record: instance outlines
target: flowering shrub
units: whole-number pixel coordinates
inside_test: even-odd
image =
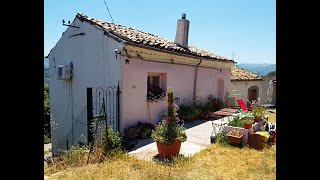
[[[182,142],[186,141],[187,137],[186,135],[184,126],[180,124],[180,120],[178,116],[177,110],[179,109],[178,105],[174,103],[174,97],[173,92],[169,89],[167,94],[168,98],[167,103],[168,101],[168,108],[166,116],[162,119],[153,131],[151,136],[153,140],[159,143],[167,144],[168,145],[172,144],[178,139]]]
[[[165,90],[156,85],[153,85],[153,84],[149,86],[147,94],[147,101],[150,102],[156,102],[160,100],[164,100],[164,98],[166,95]]]
[[[209,110],[212,112],[218,111],[219,110],[223,108],[224,108],[225,105],[221,99],[214,97],[212,96],[214,95],[209,95],[207,99],[207,103],[209,104]]]
[[[262,117],[266,116],[266,108],[257,104],[253,104],[252,106],[252,110],[250,111],[252,111],[252,115],[255,117]]]

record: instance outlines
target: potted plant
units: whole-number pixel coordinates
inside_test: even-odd
[[[133,140],[137,139],[137,138],[139,135],[140,129],[136,127],[132,126],[134,127],[130,127],[124,130],[125,136],[130,139]]]
[[[209,111],[210,107],[208,103],[207,103],[202,106],[203,118],[204,120],[208,120],[209,118]]]
[[[253,117],[245,116],[247,117],[243,117],[242,119],[243,127],[246,129],[250,129],[251,128],[253,123],[254,123]]]
[[[239,145],[241,142],[243,135],[243,133],[241,131],[234,129],[230,131],[227,135],[228,139],[230,144],[235,145]]]
[[[180,123],[180,119],[179,119],[177,111],[180,108],[172,101],[174,100],[174,96],[172,90],[169,89],[167,95],[167,103],[168,101],[167,113],[166,117],[162,119],[156,127],[152,132],[151,136],[155,142],[156,142],[159,155],[160,158],[171,159],[179,154],[181,145],[181,141],[182,142],[186,141],[187,137],[185,132],[185,128]]]
[[[209,95],[207,98],[207,102],[208,102],[210,107],[210,111],[213,112],[217,111],[225,107],[225,106],[222,100],[213,96],[214,95]]]
[[[145,139],[149,137],[150,137],[152,130],[149,128],[145,127],[141,129],[139,134],[140,138]]]
[[[187,117],[186,116],[188,110],[188,106],[186,105],[181,105],[179,108],[178,112],[180,120],[181,119],[186,120]]]
[[[148,87],[147,97],[146,101],[149,102],[156,102],[164,100],[164,99],[166,95],[165,90],[160,87],[156,85],[153,84]]]
[[[227,125],[229,126],[238,127],[243,127],[243,123],[239,115],[235,116],[230,122],[229,121]]]
[[[262,106],[257,105],[259,104],[256,104],[252,105],[252,115],[253,115],[256,122],[259,122],[263,120],[266,115],[266,108]]]

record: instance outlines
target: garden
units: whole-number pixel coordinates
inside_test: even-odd
[[[141,122],[126,128],[123,135],[114,131],[110,127],[107,134],[104,130],[93,146],[79,146],[73,147],[62,155],[58,157],[52,157],[45,163],[45,175],[52,179],[160,179],[231,179],[235,178],[240,179],[246,178],[255,179],[275,179],[276,165],[275,124],[268,121],[266,110],[259,107],[253,108],[251,112],[252,116],[235,115],[225,126],[219,126],[220,130],[213,133],[215,139],[211,145],[193,156],[184,156],[179,153],[181,143],[186,141],[188,138],[185,132],[184,123],[188,123],[198,118],[206,119],[206,114],[219,110],[224,107],[223,101],[210,95],[205,102],[195,101],[189,104],[185,103],[178,106],[179,98],[175,97],[172,91],[167,91],[167,97],[168,105],[167,112],[162,118],[157,125]],[[156,159],[149,161],[140,160],[128,154],[128,149],[132,148],[135,142],[146,138],[152,138],[157,145],[158,155],[163,161]],[[173,148],[169,146],[178,147],[175,150],[162,148]],[[264,139],[266,132],[269,133],[269,137]],[[250,140],[250,134],[255,134]],[[259,143],[263,140],[264,144]],[[233,164],[231,168],[229,164]]]
[[[223,136],[225,141],[222,143],[227,143],[236,146],[242,147],[247,146],[258,150],[262,150],[263,148],[270,147],[276,143],[276,126],[274,122],[269,122],[269,117],[265,108],[256,104],[252,106],[251,112],[245,115],[241,114],[236,115],[225,125],[221,127],[217,131],[212,134],[214,141],[219,137]]]

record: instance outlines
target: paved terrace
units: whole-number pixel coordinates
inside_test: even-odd
[[[208,120],[202,120],[198,119],[185,124],[187,137],[187,141],[183,142],[181,145],[180,154],[183,154],[185,156],[190,156],[195,154],[206,148],[210,144],[210,138],[213,131],[213,124],[224,124],[233,117],[226,117],[216,120],[212,121]],[[142,140],[138,140],[138,142],[133,148],[128,151],[128,153],[140,159],[147,160],[152,160],[152,158],[158,154],[156,143],[150,138]]]

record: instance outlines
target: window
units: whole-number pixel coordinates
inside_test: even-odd
[[[153,86],[160,87],[160,75],[156,76],[158,75],[150,75],[149,77],[148,75],[148,79],[147,86],[149,92],[149,88]]]
[[[164,99],[166,95],[165,88],[166,90],[166,74],[164,73],[148,73],[147,82],[147,101],[150,102],[156,102],[160,100],[164,100]]]

